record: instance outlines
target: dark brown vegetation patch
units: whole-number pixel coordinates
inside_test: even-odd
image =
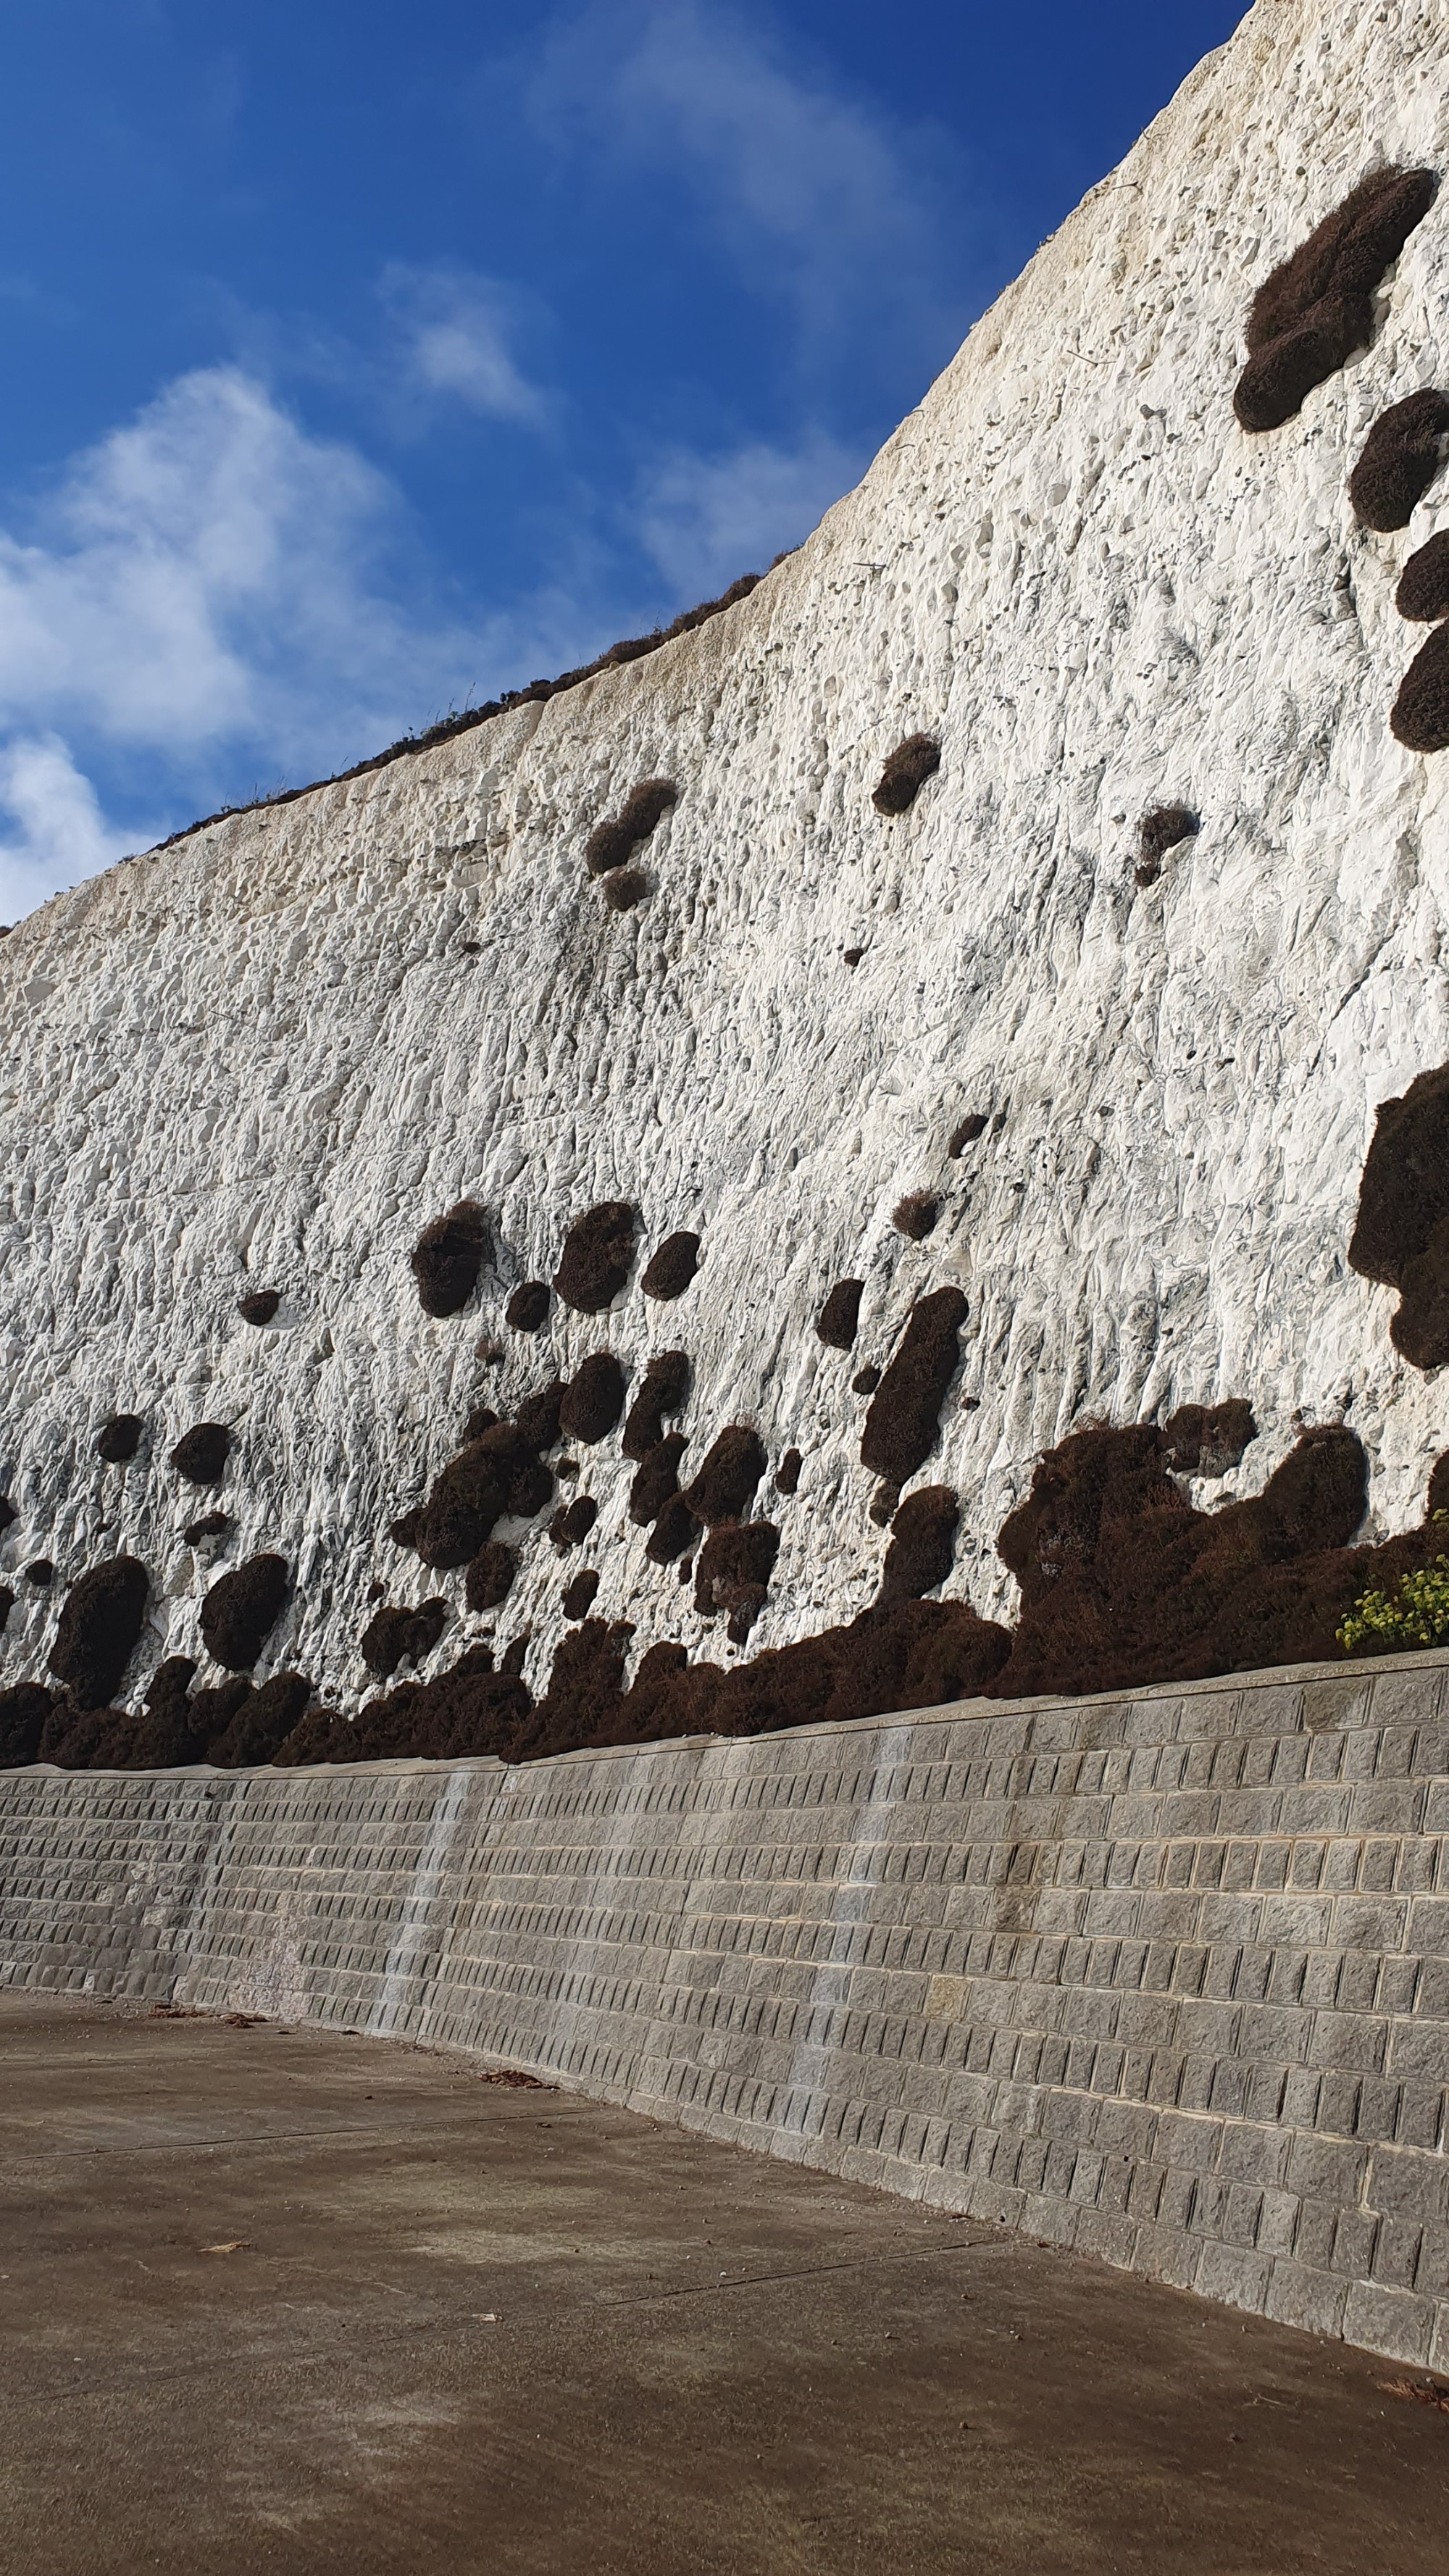
[[[104,1424],[95,1441],[95,1454],[107,1463],[119,1464],[128,1462],[135,1456],[141,1441],[144,1426],[141,1417],[118,1413]]]
[[[468,1565],[465,1586],[466,1605],[473,1613],[482,1613],[498,1607],[506,1598],[517,1570],[517,1552],[502,1542],[491,1539],[483,1545]]]
[[[873,1395],[879,1386],[882,1373],[881,1369],[873,1364],[868,1364],[857,1373],[851,1382],[853,1392],[866,1396]]]
[[[892,1222],[898,1232],[910,1240],[921,1242],[932,1232],[939,1218],[939,1202],[929,1191],[918,1191],[903,1197],[893,1211]]]
[[[500,1416],[489,1405],[479,1403],[471,1408],[464,1424],[463,1441],[466,1445],[480,1438],[489,1430],[497,1426]]]
[[[280,1294],[273,1290],[261,1290],[249,1294],[239,1301],[237,1311],[244,1322],[253,1327],[263,1327],[274,1319],[280,1304]]]
[[[816,1323],[817,1336],[829,1346],[846,1352],[853,1347],[857,1335],[860,1304],[864,1282],[847,1279],[836,1282],[829,1292]]]
[[[888,755],[872,797],[874,807],[885,815],[897,815],[909,809],[925,780],[939,769],[941,754],[939,742],[928,735],[917,733],[904,740]]]
[[[549,1536],[553,1544],[563,1552],[582,1543],[592,1529],[598,1517],[598,1504],[592,1496],[582,1494],[573,1503],[557,1510],[549,1524]]]
[[[224,1575],[210,1587],[203,1601],[200,1624],[204,1641],[213,1658],[235,1674],[249,1672],[257,1661],[267,1637],[282,1612],[288,1593],[288,1567],[281,1555],[264,1552]]]
[[[743,1517],[767,1464],[766,1455],[756,1431],[748,1425],[732,1425],[721,1432],[707,1453],[697,1476],[684,1491],[684,1499],[695,1520],[709,1526]]]
[[[879,1597],[879,1606],[889,1607],[906,1600],[918,1599],[944,1581],[953,1569],[960,1502],[954,1489],[944,1485],[919,1488],[895,1512]]]
[[[1306,1432],[1259,1496],[1204,1513],[1194,1510],[1167,1469],[1163,1432],[1148,1424],[1130,1429],[1092,1429],[1070,1436],[1038,1466],[1027,1501],[1003,1525],[997,1548],[1022,1588],[1022,1613],[1009,1661],[991,1687],[994,1695],[1085,1692],[1303,1661],[1335,1659],[1337,1628],[1381,1561],[1426,1562],[1424,1535],[1380,1549],[1349,1549],[1367,1502],[1366,1459],[1356,1436],[1338,1425]]]
[[[1349,1264],[1358,1274],[1398,1289],[1401,1302],[1389,1328],[1393,1344],[1413,1366],[1427,1370],[1449,1362],[1449,1064],[1417,1076],[1405,1094],[1380,1105],[1361,1181],[1357,1218],[1348,1251]]]
[[[385,1607],[377,1611],[361,1638],[361,1653],[370,1670],[381,1679],[388,1679],[403,1661],[419,1664],[437,1643],[448,1617],[448,1604],[437,1597],[416,1608]]]
[[[676,1299],[690,1286],[698,1270],[700,1239],[698,1233],[682,1230],[670,1235],[656,1250],[642,1276],[640,1284],[644,1293],[654,1299],[664,1301]]]
[[[1177,1409],[1162,1428],[1164,1462],[1176,1472],[1210,1477],[1223,1475],[1239,1464],[1247,1447],[1257,1435],[1257,1425],[1250,1405],[1244,1399],[1227,1399],[1213,1406],[1190,1404]]]
[[[563,1379],[556,1378],[517,1407],[516,1421],[520,1439],[532,1451],[541,1452],[553,1447],[559,1439],[560,1411],[564,1390]]]
[[[513,1331],[531,1334],[539,1330],[547,1319],[550,1303],[550,1291],[545,1282],[527,1280],[517,1287],[510,1298],[505,1313],[505,1321]]]
[[[4,1633],[10,1614],[14,1607],[15,1595],[9,1586],[0,1585],[0,1636]]]
[[[622,867],[635,850],[651,835],[666,812],[677,802],[678,790],[673,781],[655,777],[636,785],[617,815],[601,823],[590,836],[585,848],[585,863],[590,873],[600,877]]]
[[[610,1351],[590,1354],[564,1389],[558,1417],[565,1436],[593,1446],[616,1427],[623,1414],[626,1390],[623,1370],[617,1358]]]
[[[861,1440],[861,1461],[874,1473],[903,1486],[927,1459],[938,1438],[940,1409],[958,1362],[958,1333],[967,1313],[967,1300],[959,1289],[947,1286],[915,1301],[900,1343],[883,1376],[868,1413]]]
[[[589,1209],[569,1230],[553,1287],[573,1310],[588,1314],[604,1311],[626,1286],[634,1254],[636,1214],[632,1206],[622,1202],[606,1202]]]
[[[230,1525],[229,1516],[221,1513],[213,1513],[201,1517],[187,1525],[183,1531],[183,1543],[194,1548],[226,1532]]]
[[[962,1119],[953,1132],[948,1145],[948,1155],[953,1159],[959,1159],[968,1145],[975,1141],[985,1132],[989,1122],[988,1113],[974,1112]]]
[[[42,1733],[52,1706],[52,1695],[42,1684],[22,1683],[0,1691],[0,1769],[26,1767],[38,1759]]]
[[[474,1201],[466,1198],[424,1228],[410,1259],[423,1309],[430,1317],[444,1318],[460,1312],[472,1297],[480,1272],[491,1257],[491,1244],[485,1211]]]
[[[200,1485],[213,1484],[221,1480],[232,1447],[232,1434],[225,1425],[207,1422],[196,1425],[183,1434],[170,1453],[170,1463],[187,1481]]]
[[[777,1491],[784,1496],[794,1495],[798,1489],[802,1465],[802,1456],[798,1447],[792,1446],[786,1450],[775,1473],[774,1484]]]
[[[1349,481],[1349,499],[1361,524],[1384,534],[1404,528],[1442,467],[1449,424],[1449,395],[1428,387],[1389,407],[1374,423]]]
[[[629,1411],[621,1441],[624,1456],[640,1463],[658,1443],[662,1435],[663,1418],[679,1411],[689,1390],[690,1363],[684,1351],[669,1351],[656,1354],[649,1360],[641,1386]]]
[[[588,1568],[576,1575],[564,1590],[561,1605],[565,1618],[579,1622],[587,1617],[599,1587],[600,1578],[598,1572]]]
[[[899,1485],[883,1481],[877,1488],[868,1508],[868,1516],[875,1525],[887,1528],[893,1520],[900,1505],[901,1498]]]
[[[630,1517],[639,1526],[651,1526],[678,1492],[678,1467],[688,1441],[682,1434],[673,1433],[661,1438],[638,1467],[632,1483],[629,1504]]]
[[[248,1690],[223,1730],[207,1739],[204,1759],[214,1767],[239,1768],[269,1765],[285,1741],[290,1737],[315,1696],[311,1683],[301,1674],[292,1672],[275,1675],[258,1688]]]
[[[1449,529],[1435,535],[1411,555],[1402,572],[1395,595],[1395,604],[1402,616],[1414,622],[1433,622],[1449,617]]]
[[[41,1556],[31,1561],[22,1569],[24,1579],[37,1589],[48,1589],[53,1581],[55,1569],[52,1561]]]
[[[700,1552],[696,1568],[695,1607],[705,1617],[724,1610],[728,1617],[728,1635],[733,1644],[743,1644],[765,1601],[779,1546],[779,1533],[770,1523],[762,1522],[728,1523],[712,1530]]]
[[[1387,167],[1366,178],[1260,288],[1251,307],[1246,336],[1250,355],[1235,392],[1234,407],[1241,425],[1251,433],[1275,429],[1297,412],[1307,393],[1333,373],[1373,336],[1373,294],[1434,198],[1438,182],[1429,170]]]
[[[1390,720],[1393,733],[1409,750],[1429,755],[1449,747],[1449,625],[1439,625],[1429,637],[1413,661],[1402,684]]]
[[[18,1516],[17,1509],[7,1496],[0,1495],[0,1533],[12,1524]]]
[[[49,1670],[65,1685],[75,1706],[82,1711],[102,1707],[115,1695],[142,1631],[150,1584],[145,1568],[133,1558],[121,1556],[90,1569],[72,1587],[63,1606],[49,1657]]]
[[[445,1465],[433,1484],[425,1504],[393,1525],[391,1534],[437,1570],[468,1564],[491,1536],[496,1522],[507,1515],[528,1518],[543,1508],[553,1493],[553,1477],[537,1456],[537,1448],[518,1423],[500,1422],[466,1445]]]
[[[677,1494],[666,1502],[652,1528],[645,1552],[650,1561],[663,1565],[691,1556],[700,1536],[700,1525],[681,1494]]]
[[[644,870],[631,866],[616,869],[605,877],[602,889],[604,901],[609,908],[620,913],[637,907],[650,893],[649,879]]]
[[[1155,806],[1142,817],[1138,834],[1138,859],[1134,874],[1137,887],[1145,888],[1155,883],[1161,874],[1163,860],[1169,851],[1185,840],[1196,836],[1200,828],[1198,817],[1184,805]]]

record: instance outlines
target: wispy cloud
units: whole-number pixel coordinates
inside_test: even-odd
[[[865,460],[821,432],[794,450],[756,442],[711,458],[674,450],[645,477],[639,496],[637,526],[640,543],[671,584],[692,597],[714,593],[743,571],[765,569],[778,553],[803,541],[832,502],[853,484]]]
[[[0,751],[0,918],[10,924],[59,887],[72,885],[116,862],[136,841],[107,825],[93,787],[76,766],[66,743],[54,734],[13,740]]]
[[[498,282],[447,262],[422,267],[394,261],[384,270],[379,290],[401,340],[400,372],[406,391],[454,397],[480,415],[536,429],[548,419],[548,405],[543,392],[523,375],[512,348],[520,327],[519,296]]]
[[[532,81],[532,113],[547,136],[576,147],[583,140],[616,160],[675,174],[691,190],[699,216],[725,241],[758,290],[790,297],[805,329],[826,332],[890,286],[896,316],[937,303],[942,238],[938,194],[929,170],[933,150],[869,105],[846,94],[822,69],[788,56],[782,43],[723,0],[595,0],[552,29]]]

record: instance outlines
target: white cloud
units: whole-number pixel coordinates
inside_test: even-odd
[[[379,289],[402,335],[404,382],[425,393],[453,395],[481,415],[536,428],[544,422],[548,409],[542,393],[523,376],[509,345],[517,327],[517,298],[495,282],[447,263],[421,267],[392,262],[383,273]]]
[[[92,785],[78,770],[64,741],[53,734],[15,739],[0,751],[0,884],[0,918],[13,923],[59,887],[73,885],[117,861],[136,843],[106,824]]]
[[[640,494],[637,526],[641,543],[668,580],[690,598],[713,595],[746,570],[764,571],[778,553],[803,541],[829,505],[853,484],[865,461],[822,433],[794,451],[756,442],[712,459],[677,451],[662,459],[647,479]]]
[[[828,327],[890,283],[899,308],[929,302],[939,256],[932,188],[922,168],[921,142],[830,86],[822,73],[790,64],[779,45],[721,0],[597,0],[553,32],[543,51],[531,94],[536,119],[550,137],[586,135],[615,158],[679,172],[692,187],[706,218],[725,236],[763,289],[790,294],[807,326]]]

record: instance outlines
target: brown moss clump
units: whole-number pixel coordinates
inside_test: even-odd
[[[564,1552],[582,1543],[592,1529],[598,1517],[598,1505],[592,1496],[581,1495],[571,1504],[556,1511],[549,1525],[549,1536],[554,1546]]]
[[[182,1534],[184,1544],[193,1548],[225,1533],[230,1526],[229,1516],[221,1513],[212,1513],[196,1520],[186,1526]]]
[[[675,1432],[662,1438],[639,1465],[631,1487],[629,1506],[630,1517],[639,1526],[651,1526],[678,1491],[678,1468],[688,1440]]]
[[[645,1551],[651,1561],[663,1566],[691,1556],[700,1536],[700,1525],[681,1494],[676,1494],[665,1503],[654,1523]]]
[[[550,1290],[544,1282],[526,1280],[515,1289],[505,1311],[505,1322],[514,1331],[531,1334],[539,1330],[547,1319],[550,1303]]]
[[[733,1644],[743,1644],[767,1597],[768,1585],[778,1552],[779,1532],[767,1522],[729,1523],[712,1530],[700,1552],[696,1570],[695,1607],[705,1617],[724,1610],[728,1615],[728,1635]]]
[[[1298,411],[1307,393],[1341,367],[1354,350],[1369,343],[1373,330],[1373,294],[1436,195],[1437,181],[1431,170],[1387,167],[1364,180],[1257,292],[1245,334],[1250,355],[1235,392],[1234,408],[1241,425],[1251,433],[1275,429]]]
[[[284,1743],[288,1740],[316,1696],[308,1678],[294,1672],[275,1675],[258,1688],[247,1692],[224,1729],[207,1740],[204,1758],[212,1766],[224,1768],[252,1768],[271,1764]]]
[[[587,1617],[599,1587],[600,1577],[596,1571],[588,1568],[575,1576],[563,1592],[561,1605],[564,1617],[572,1621],[580,1621]]]
[[[697,1233],[681,1230],[670,1235],[657,1249],[643,1273],[640,1284],[643,1292],[655,1300],[666,1301],[678,1298],[691,1284],[698,1270],[700,1238]]]
[[[786,1450],[774,1477],[774,1484],[777,1491],[785,1497],[797,1493],[803,1461],[799,1447],[793,1446]]]
[[[892,1522],[900,1505],[900,1486],[883,1481],[877,1488],[868,1508],[868,1516],[875,1525],[886,1528]]]
[[[1206,1513],[1194,1511],[1167,1470],[1162,1432],[1149,1424],[1130,1429],[1094,1429],[1073,1435],[1040,1463],[1027,1500],[1002,1526],[997,1549],[1022,1588],[1022,1614],[1009,1661],[992,1685],[993,1694],[1078,1693],[1337,1656],[1336,1627],[1364,1586],[1360,1563],[1382,1552],[1347,1547],[1365,1512],[1367,1477],[1363,1448],[1351,1432],[1336,1425],[1306,1432],[1259,1496]]]
[[[1417,1076],[1405,1094],[1381,1104],[1362,1177],[1357,1218],[1347,1254],[1350,1266],[1361,1275],[1398,1289],[1401,1303],[1389,1329],[1393,1344],[1413,1366],[1427,1370],[1449,1362],[1449,1069],[1449,1064]]]
[[[243,1321],[254,1327],[263,1327],[274,1319],[280,1304],[280,1294],[273,1290],[260,1290],[250,1294],[239,1301],[237,1311]]]
[[[281,1555],[264,1552],[213,1583],[203,1601],[200,1623],[203,1639],[213,1659],[235,1674],[249,1672],[257,1661],[267,1637],[282,1612],[289,1590],[288,1567]]]
[[[663,1438],[663,1418],[680,1410],[688,1391],[691,1364],[684,1351],[670,1351],[656,1354],[649,1360],[643,1381],[628,1414],[621,1442],[624,1455],[639,1464]]]
[[[1139,855],[1134,874],[1137,887],[1145,888],[1155,883],[1161,874],[1163,860],[1169,851],[1185,840],[1196,836],[1201,828],[1197,816],[1185,806],[1177,804],[1153,807],[1141,819],[1138,836]]]
[[[597,1443],[616,1427],[623,1414],[626,1390],[623,1368],[612,1352],[591,1353],[564,1389],[558,1418],[565,1435],[591,1446]]]
[[[744,1425],[731,1425],[721,1433],[710,1448],[696,1477],[684,1491],[684,1501],[696,1520],[708,1526],[743,1518],[767,1465],[766,1453],[754,1428]]]
[[[462,1310],[471,1298],[484,1265],[491,1259],[491,1244],[485,1212],[474,1200],[464,1199],[425,1228],[410,1258],[424,1312],[434,1318],[446,1318]]]
[[[524,1401],[517,1409],[516,1422],[521,1441],[534,1453],[546,1451],[557,1443],[560,1433],[560,1411],[564,1390],[564,1380],[556,1377],[545,1387]]]
[[[1414,510],[1441,469],[1449,427],[1449,396],[1435,389],[1424,389],[1391,406],[1374,422],[1349,482],[1349,499],[1361,524],[1386,534],[1407,526]]]
[[[897,1231],[910,1240],[921,1242],[933,1231],[939,1216],[939,1201],[928,1191],[918,1191],[902,1198],[893,1211],[892,1222]]]
[[[615,870],[604,878],[602,889],[604,901],[610,909],[621,913],[638,906],[650,893],[650,883],[646,872],[636,867],[623,867]]]
[[[0,1585],[0,1636],[3,1634],[14,1606],[15,1596],[10,1587]]]
[[[591,1314],[605,1310],[626,1286],[634,1255],[636,1212],[624,1201],[598,1204],[575,1222],[566,1238],[563,1253],[553,1284],[559,1295],[577,1312]]]
[[[170,1463],[185,1480],[200,1485],[213,1484],[221,1480],[232,1447],[232,1434],[228,1427],[215,1423],[201,1423],[188,1430],[170,1452]]]
[[[49,1670],[65,1685],[76,1708],[87,1711],[105,1706],[114,1696],[141,1635],[150,1587],[146,1569],[136,1560],[123,1555],[87,1571],[71,1589],[63,1607],[49,1658]]]
[[[465,1595],[468,1609],[476,1614],[497,1608],[506,1598],[517,1570],[517,1552],[502,1542],[494,1540],[485,1543],[468,1565],[465,1586]]]
[[[501,1422],[461,1449],[438,1475],[425,1504],[393,1525],[391,1534],[437,1570],[469,1564],[490,1537],[497,1521],[508,1515],[528,1519],[550,1500],[554,1480],[519,1424]]]
[[[52,1695],[42,1684],[24,1683],[0,1690],[0,1770],[27,1767],[39,1759],[42,1734],[53,1705]]]
[[[1178,1408],[1162,1428],[1163,1460],[1176,1473],[1221,1476],[1239,1464],[1248,1445],[1257,1435],[1257,1425],[1250,1405],[1243,1399],[1228,1399],[1214,1406],[1188,1405]]]
[[[1412,622],[1432,622],[1449,618],[1449,530],[1444,530],[1432,537],[1410,557],[1402,573],[1396,590],[1395,603],[1401,615]]]
[[[829,1346],[846,1352],[854,1346],[858,1328],[859,1310],[864,1284],[861,1280],[839,1280],[830,1290],[816,1323],[817,1336]]]
[[[875,808],[885,815],[899,815],[909,808],[926,779],[939,769],[941,757],[940,745],[933,737],[918,733],[903,740],[888,756],[871,800]]]
[[[968,1115],[959,1122],[948,1143],[948,1154],[951,1159],[959,1159],[968,1145],[978,1139],[985,1131],[989,1122],[988,1113],[975,1112]]]
[[[677,802],[678,790],[673,781],[655,777],[636,785],[617,815],[601,823],[590,836],[585,848],[585,864],[591,874],[602,877],[624,866],[635,850],[651,835],[666,812]]]
[[[415,1608],[385,1607],[377,1611],[361,1638],[361,1653],[369,1669],[382,1679],[390,1678],[400,1662],[420,1663],[438,1642],[448,1617],[448,1604],[436,1597]]]
[[[882,1607],[920,1598],[945,1580],[953,1570],[960,1501],[949,1486],[931,1486],[916,1490],[895,1512],[878,1601]]]
[[[882,1373],[880,1368],[873,1364],[867,1364],[851,1380],[852,1391],[863,1396],[872,1396],[879,1386]]]
[[[0,1533],[12,1524],[18,1516],[17,1509],[7,1496],[0,1495]]]
[[[140,1444],[144,1427],[141,1417],[119,1414],[112,1417],[104,1424],[95,1441],[95,1454],[107,1463],[119,1464],[128,1462],[135,1456]]]
[[[53,1581],[55,1569],[52,1561],[41,1556],[29,1562],[22,1570],[24,1579],[37,1589],[48,1589]]]
[[[1403,681],[1390,720],[1392,733],[1410,750],[1427,755],[1449,747],[1449,625],[1439,625],[1422,646]]]
[[[478,1404],[471,1408],[465,1422],[462,1442],[466,1445],[481,1438],[487,1431],[497,1426],[500,1416],[487,1404]]]
[[[958,1333],[968,1311],[966,1297],[956,1287],[945,1287],[915,1302],[900,1344],[885,1371],[870,1406],[861,1440],[862,1464],[888,1481],[903,1486],[926,1460],[938,1438],[940,1409],[958,1362]]]

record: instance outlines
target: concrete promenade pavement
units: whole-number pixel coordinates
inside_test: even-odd
[[[0,1996],[0,2561],[11,2576],[248,2576],[252,2570],[436,2576],[857,2576],[1026,2576],[1296,2576],[1299,2570],[1442,2576],[1449,2553],[1449,2413],[1409,2393],[1415,2373],[1008,2236],[546,2088],[491,2079],[477,2062],[380,2040],[11,1993]]]

